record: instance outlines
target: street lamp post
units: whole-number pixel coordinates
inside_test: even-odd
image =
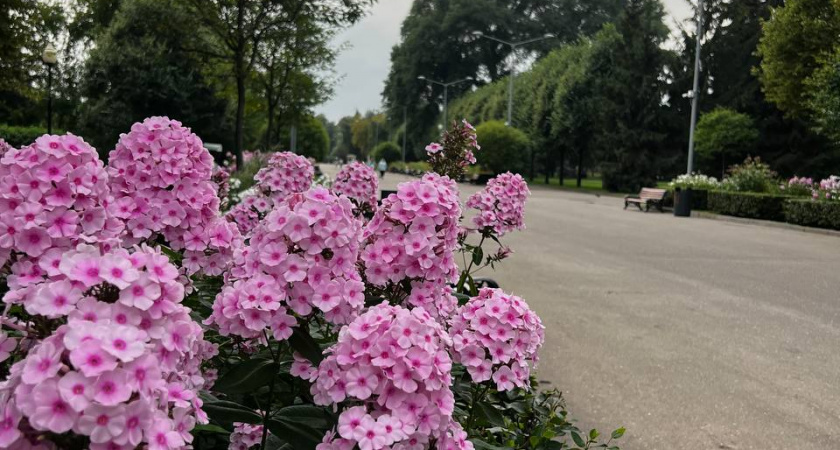
[[[508,126],[512,126],[513,100],[514,87],[516,51],[518,47],[547,39],[555,38],[555,35],[549,33],[539,37],[517,42],[511,42],[491,36],[486,35],[480,31],[476,31],[472,33],[476,36],[485,38],[510,46],[513,57],[513,61],[511,63],[509,79],[508,94],[507,123]]]
[[[426,81],[430,83],[439,85],[443,87],[444,89],[443,114],[444,116],[444,128],[448,127],[448,87],[467,81],[471,81],[474,79],[471,77],[466,77],[466,78],[450,82],[443,82],[430,79],[424,76],[418,76],[417,79]]]
[[[693,92],[690,130],[688,156],[687,173],[690,174],[693,172],[695,137],[695,132],[697,121],[698,112],[699,92],[701,65],[701,44],[703,29],[703,0],[698,0],[696,48],[694,69]]]
[[[42,54],[42,60],[48,69],[48,84],[47,88],[48,92],[47,119],[47,128],[48,134],[52,134],[52,93],[51,89],[52,79],[52,68],[57,62],[57,52],[55,48],[52,44],[48,44],[45,48]]]

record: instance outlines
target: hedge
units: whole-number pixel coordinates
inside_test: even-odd
[[[785,202],[791,197],[776,195],[742,192],[710,191],[708,195],[708,209],[714,212],[732,216],[764,220],[785,221],[785,212],[784,208]]]
[[[0,124],[0,138],[4,139],[8,144],[18,148],[31,144],[38,138],[47,133],[46,128],[34,126],[15,126]],[[62,134],[65,132],[53,129],[53,134]]]
[[[840,202],[791,199],[785,202],[784,207],[785,220],[789,223],[804,226],[840,230]]]

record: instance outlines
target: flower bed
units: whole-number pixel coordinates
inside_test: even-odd
[[[473,127],[462,121],[430,151],[432,172],[401,186],[379,206],[373,203],[377,177],[364,167],[348,165],[331,188],[312,185],[312,166],[294,154],[277,153],[257,172],[255,192],[223,216],[219,209],[230,188],[227,173],[215,170],[199,138],[177,121],[159,116],[134,125],[112,152],[107,168],[78,136],[44,136],[21,150],[3,145],[0,160],[1,221],[0,252],[4,266],[6,308],[0,319],[0,414],[0,448],[182,449],[249,449],[351,450],[490,449],[505,447],[547,449],[608,447],[623,434],[623,428],[602,439],[595,429],[585,434],[571,423],[557,391],[537,392],[534,376],[545,327],[523,299],[496,289],[475,289],[473,273],[499,264],[512,253],[499,239],[522,228],[528,186],[519,175],[502,174],[465,205],[478,211],[472,227],[465,226],[455,178],[462,176],[478,150]],[[462,257],[469,262],[463,271],[454,262]]]

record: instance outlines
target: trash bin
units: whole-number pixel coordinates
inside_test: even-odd
[[[691,217],[692,195],[692,189],[687,189],[683,190],[679,187],[675,189],[674,196],[674,216],[681,217]]]

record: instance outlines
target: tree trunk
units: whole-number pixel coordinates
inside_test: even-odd
[[[235,137],[236,141],[234,149],[237,169],[241,170],[243,166],[243,159],[242,154],[244,143],[244,120],[245,98],[245,84],[244,75],[237,73],[236,79],[237,87],[237,108],[235,128]]]
[[[578,152],[577,171],[577,182],[576,184],[578,188],[582,188],[582,167],[584,152],[582,147],[580,147]]]
[[[724,179],[726,170],[725,155],[725,153],[721,152],[722,165],[721,166],[721,176],[720,180],[722,181]]]
[[[561,147],[559,155],[559,183],[561,187],[564,186],[564,182],[565,160],[565,148]]]

